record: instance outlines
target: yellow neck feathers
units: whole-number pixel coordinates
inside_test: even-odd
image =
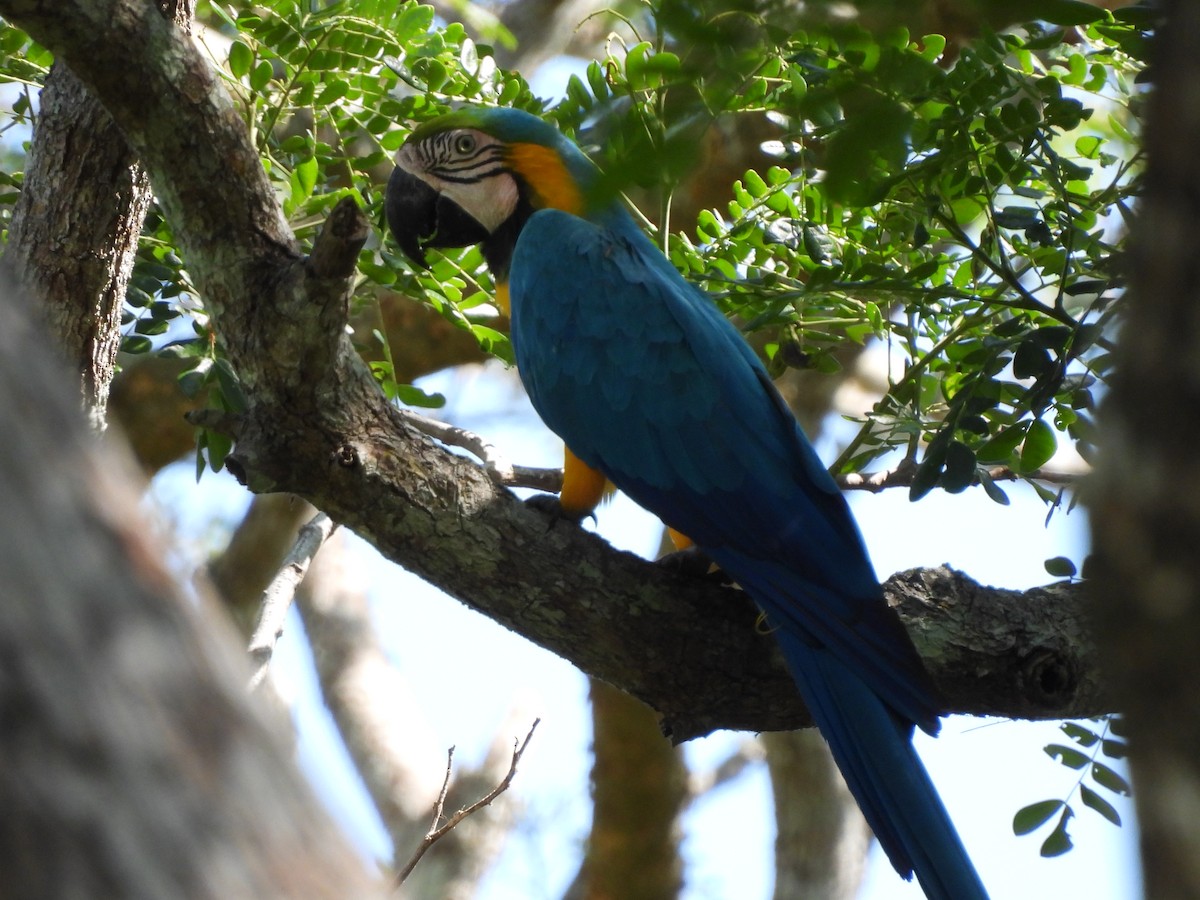
[[[583,210],[583,199],[579,189],[557,153],[551,149],[540,145],[527,143],[515,143],[508,147],[507,161],[511,169],[519,175],[534,194],[534,205],[540,208],[554,208],[579,216]]]
[[[540,145],[528,143],[514,143],[509,146],[506,155],[506,163],[525,183],[533,193],[533,205],[538,208],[554,208],[579,216],[583,210],[583,199],[579,189],[557,153],[551,149]],[[496,287],[496,303],[505,316],[510,315],[510,303],[507,283],[498,283]]]

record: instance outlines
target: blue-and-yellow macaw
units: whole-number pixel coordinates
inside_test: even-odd
[[[915,725],[936,734],[940,712],[934,687],[902,625],[887,605],[848,507],[752,350],[707,296],[681,276],[617,201],[594,195],[599,170],[569,139],[534,115],[510,109],[464,108],[417,127],[398,153],[385,200],[388,223],[404,253],[423,266],[425,249],[480,245],[497,283],[498,302],[511,314],[511,339],[521,379],[541,417],[567,447],[561,503],[564,512],[580,517],[597,505],[609,480],[690,540],[749,593],[767,616],[801,693],[874,833],[901,876],[916,874],[928,897],[943,900],[986,898],[986,893],[911,742]]]

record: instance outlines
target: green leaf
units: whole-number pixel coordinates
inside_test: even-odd
[[[232,412],[244,412],[247,408],[247,401],[239,380],[230,363],[225,358],[218,358],[214,364],[214,373],[222,396],[228,410]]]
[[[1014,835],[1020,836],[1031,833],[1040,827],[1066,805],[1063,800],[1044,800],[1025,806],[1014,815],[1012,826]]]
[[[1080,156],[1091,159],[1095,159],[1103,142],[1101,137],[1094,135],[1086,135],[1078,138],[1075,143],[1075,147]]]
[[[1072,26],[1089,24],[1104,19],[1107,14],[1103,8],[1080,0],[1020,0],[1010,6],[1006,2],[1005,6],[1022,14],[1020,20],[1040,20],[1062,26]]]
[[[943,54],[946,44],[946,38],[938,34],[929,34],[922,37],[921,41],[922,47],[921,56],[929,62],[934,62]]]
[[[228,65],[231,74],[236,78],[244,78],[249,72],[254,56],[250,48],[243,42],[236,40],[230,46]]]
[[[415,386],[404,384],[394,384],[395,399],[407,405],[428,408],[442,408],[446,402],[445,396],[439,393],[430,394]]]
[[[1018,206],[1008,206],[996,211],[993,216],[993,220],[998,227],[1009,229],[1023,229],[1035,224],[1041,219],[1037,210],[1030,207]]]
[[[206,443],[209,468],[215,473],[220,472],[224,466],[225,460],[233,448],[233,442],[230,436],[211,430],[206,430]]]
[[[1040,849],[1040,855],[1047,858],[1059,856],[1071,850],[1073,845],[1067,830],[1067,826],[1070,819],[1074,814],[1070,807],[1066,806],[1055,828],[1043,843]]]
[[[309,198],[314,190],[319,172],[319,166],[315,157],[309,157],[296,164],[293,169],[293,184],[292,199],[293,203],[298,204]]]
[[[941,478],[941,486],[949,493],[960,493],[975,482],[976,460],[975,453],[964,444],[958,441],[951,441],[947,447],[945,465]]]
[[[1069,558],[1062,556],[1057,556],[1044,561],[1044,569],[1052,576],[1062,578],[1068,578],[1073,577],[1078,573],[1075,565]]]
[[[936,446],[931,442],[924,459],[917,469],[910,487],[909,500],[915,502],[927,494],[939,482],[944,466],[946,454],[944,447]]]
[[[1031,424],[1025,438],[1020,455],[1020,472],[1026,474],[1036,471],[1046,464],[1055,454],[1057,447],[1056,431],[1042,419],[1036,419]]]
[[[257,92],[262,92],[267,86],[273,76],[273,66],[268,60],[261,60],[254,68],[250,75],[249,82],[251,89]]]
[[[1092,761],[1087,755],[1074,748],[1059,744],[1052,744],[1044,747],[1044,752],[1049,756],[1069,768],[1076,770],[1086,767]]]
[[[1039,377],[1050,370],[1053,365],[1053,360],[1049,352],[1045,348],[1038,346],[1031,341],[1025,340],[1018,344],[1013,357],[1013,372],[1016,377],[1022,379]]]
[[[198,368],[194,368],[180,374],[177,379],[179,387],[184,396],[190,399],[196,398],[207,383],[206,373]]]
[[[1078,744],[1085,747],[1091,747],[1095,745],[1100,738],[1095,732],[1076,723],[1072,722],[1063,722],[1060,727],[1062,731]]]
[[[983,463],[1003,463],[1008,462],[1011,455],[1024,438],[1029,427],[1029,423],[1021,422],[1005,428],[992,438],[976,449],[977,458]]]
[[[1128,746],[1124,741],[1120,740],[1107,739],[1102,741],[1102,752],[1107,756],[1114,759],[1123,759],[1127,757],[1128,751]]]
[[[1098,784],[1115,793],[1125,796],[1131,795],[1131,789],[1129,783],[1120,775],[1111,768],[1096,761],[1092,766],[1091,774],[1094,781]]]
[[[768,186],[761,176],[754,170],[746,170],[744,177],[744,183],[751,196],[756,199],[760,199],[768,192]]]
[[[140,354],[149,352],[153,347],[152,341],[147,337],[140,335],[127,335],[122,338],[120,348],[122,352],[133,354]]]
[[[1114,806],[1094,791],[1085,785],[1080,785],[1081,798],[1084,804],[1098,813],[1114,825],[1121,826],[1122,822],[1120,817]]]
[[[980,482],[986,494],[992,501],[1005,506],[1010,505],[1010,499],[1006,493],[995,482],[987,470],[981,468],[978,472]]]
[[[150,336],[155,336],[163,334],[169,330],[170,326],[170,322],[160,319],[150,318],[140,320],[135,324],[134,329],[135,333]]]

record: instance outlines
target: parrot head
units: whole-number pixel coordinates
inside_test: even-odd
[[[521,110],[484,107],[465,107],[419,126],[396,154],[396,165],[386,189],[385,210],[389,228],[406,257],[423,268],[428,268],[424,250],[462,247],[479,243],[491,270],[499,278],[504,277],[521,227],[537,209],[551,207],[581,215],[586,192],[598,173],[593,163],[552,125]]]

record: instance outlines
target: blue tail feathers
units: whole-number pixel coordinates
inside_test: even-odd
[[[788,628],[780,628],[776,633],[789,667],[851,791],[890,861],[902,876],[910,879],[914,873],[930,900],[987,900],[986,892],[927,773],[911,743],[913,725],[899,718],[851,669],[827,651],[801,639]]]

